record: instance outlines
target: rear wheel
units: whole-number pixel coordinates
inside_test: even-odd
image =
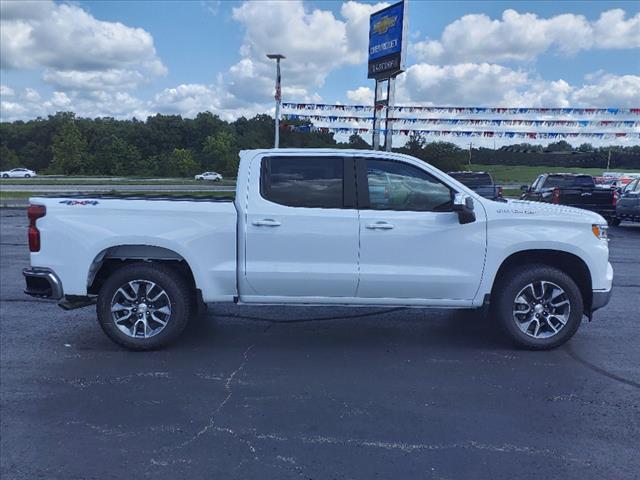
[[[184,329],[191,315],[192,293],[185,280],[174,270],[163,265],[143,263],[138,263],[125,266],[113,273],[101,287],[98,297],[97,308],[98,320],[104,332],[115,342],[124,347],[135,350],[149,350],[165,346],[177,339]]]
[[[2,177],[5,178],[9,178],[9,175],[7,174],[3,174]]]
[[[32,176],[29,174],[25,174],[24,178],[29,178]]]
[[[525,348],[537,350],[554,348],[564,343],[572,337],[580,326],[583,314],[583,299],[580,291],[573,279],[560,270],[546,265],[526,265],[507,272],[496,286],[492,300],[492,311],[503,329],[516,344]]]

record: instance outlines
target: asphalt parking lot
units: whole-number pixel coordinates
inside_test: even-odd
[[[267,308],[211,305],[207,317],[193,322],[177,346],[158,352],[132,353],[116,347],[100,331],[92,307],[66,313],[50,302],[30,299],[23,294],[22,268],[28,264],[25,210],[1,210],[0,351],[1,475],[3,479],[215,478],[396,479],[523,479],[527,478],[640,479],[640,226],[625,226],[611,230],[611,255],[615,273],[613,300],[564,347],[546,353],[515,350],[486,321],[466,312],[416,309]]]

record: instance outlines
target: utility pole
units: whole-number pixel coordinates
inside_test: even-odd
[[[611,151],[612,150],[608,150],[608,154],[607,165],[606,171],[609,172],[610,168]]]
[[[468,155],[469,166],[471,166],[472,150],[472,143],[469,143],[469,157]]]
[[[282,100],[281,91],[281,83],[280,60],[287,58],[281,54],[267,54],[268,59],[276,60],[276,73],[275,98],[276,105],[275,112],[275,133],[274,148],[279,148],[279,132],[280,114],[281,98]]]

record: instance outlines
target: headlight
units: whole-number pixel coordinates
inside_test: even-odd
[[[593,224],[592,227],[592,231],[594,235],[598,238],[602,240],[608,240],[608,226],[606,225],[601,225]]]

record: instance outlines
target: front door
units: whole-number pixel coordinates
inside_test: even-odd
[[[294,156],[269,156],[253,160],[252,171],[260,174],[260,182],[252,175],[252,190],[257,192],[247,197],[245,272],[246,282],[243,296],[246,301],[277,301],[283,297],[297,297],[302,301],[312,302],[313,298],[324,299],[328,297],[354,297],[358,279],[358,213],[355,207],[355,181],[353,160],[349,158],[317,155],[306,157],[298,155]]]
[[[486,239],[486,218],[482,206],[476,201],[476,222],[460,225],[457,214],[452,211],[453,190],[442,181],[418,166],[402,160],[358,159],[358,179],[360,210],[360,278],[357,297],[368,299],[406,299],[409,304],[438,304],[448,300],[457,300],[463,305],[470,302],[475,296],[481,280],[485,257]]]

